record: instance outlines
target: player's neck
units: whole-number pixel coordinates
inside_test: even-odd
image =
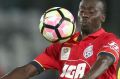
[[[99,30],[101,27],[100,28],[94,29],[90,31],[82,31],[81,33],[82,39],[84,39],[91,34],[92,34]]]

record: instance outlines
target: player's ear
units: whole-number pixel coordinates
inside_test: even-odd
[[[101,22],[105,22],[105,16],[103,15],[100,16]]]

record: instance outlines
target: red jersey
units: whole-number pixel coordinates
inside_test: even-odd
[[[50,45],[52,46],[47,47],[45,51],[37,57],[36,57],[34,61],[35,61],[41,65],[44,69],[56,69],[58,70],[60,75],[60,79],[80,79],[90,70],[92,66],[96,61],[99,54],[101,54],[101,52],[105,52],[110,54],[114,56],[115,60],[113,65],[112,65],[101,75],[96,79],[116,79],[116,67],[118,62],[119,56],[119,51],[120,44],[118,40],[114,34],[106,32],[101,28],[101,29],[96,32],[92,34],[91,34],[84,39],[78,42],[73,40],[77,35],[73,36],[71,40],[65,43],[57,43]]]

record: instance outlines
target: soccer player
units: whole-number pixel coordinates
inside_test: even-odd
[[[112,33],[109,33],[105,31],[102,27],[102,24],[105,20],[105,5],[103,1],[99,0],[81,0],[79,7],[79,11],[78,13],[80,29],[81,34],[79,33],[74,34],[69,41],[68,41],[64,43],[55,43],[46,48],[44,52],[36,57],[32,62],[22,67],[17,68],[10,73],[1,78],[2,79],[28,79],[31,77],[39,74],[46,70],[50,69],[54,69],[58,70],[60,79],[116,79],[117,77],[116,75],[117,69],[116,67],[118,62],[120,50],[120,42],[116,36]],[[75,40],[78,36],[79,39]]]

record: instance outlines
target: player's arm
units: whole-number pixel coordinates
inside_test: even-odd
[[[115,57],[111,54],[103,52],[101,53],[100,53],[97,60],[93,66],[92,67],[88,74],[83,77],[82,79],[95,79],[99,76],[107,69],[108,69],[108,67],[114,63],[115,59]]]
[[[41,68],[40,65],[37,64],[37,63],[33,61],[33,62],[22,67],[19,67],[15,69],[11,72],[7,74],[1,78],[0,79],[29,79],[29,78],[34,76],[42,72],[43,70],[42,66]]]

